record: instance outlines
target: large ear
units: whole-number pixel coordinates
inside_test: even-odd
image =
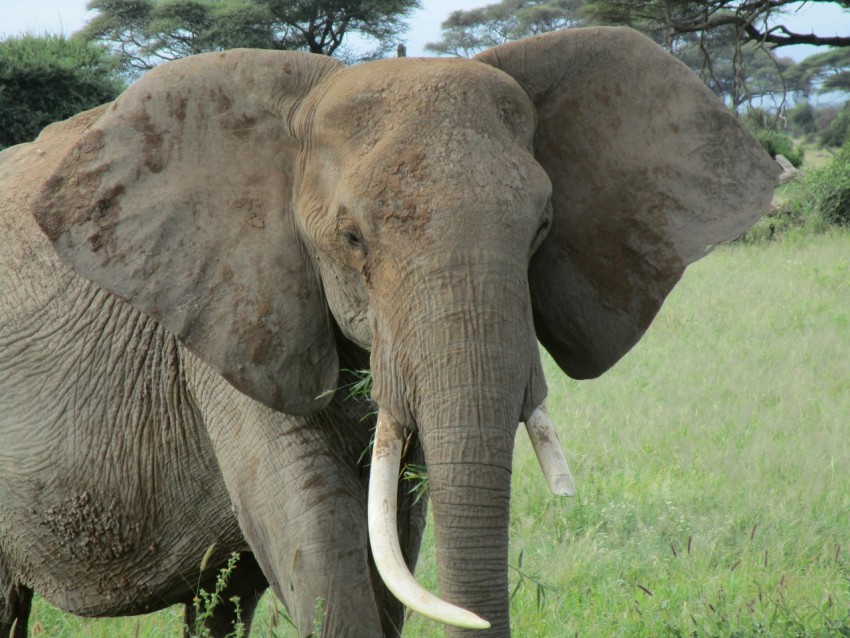
[[[688,68],[643,35],[627,28],[592,28],[558,32],[495,47],[476,57],[514,77],[536,106],[538,118],[533,153],[551,178],[554,219],[550,233],[531,261],[529,277],[538,338],[566,373],[576,378],[596,377],[618,361],[641,337],[686,266],[706,254],[712,245],[738,236],[768,210],[779,169],[722,104]]]
[[[331,323],[319,281],[302,246],[291,211],[294,173],[299,148],[289,129],[289,119],[311,89],[342,66],[329,58],[304,53],[238,50],[186,58],[154,69],[119,97],[80,141],[46,183],[32,211],[63,261],[78,273],[123,298],[173,332],[193,352],[220,371],[236,388],[273,408],[302,415],[323,406],[329,399],[322,393],[335,387],[338,367]]]

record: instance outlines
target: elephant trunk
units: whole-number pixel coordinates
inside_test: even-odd
[[[516,427],[542,403],[546,391],[535,340],[524,269],[513,283],[503,276],[505,269],[492,269],[502,275],[470,282],[469,271],[444,269],[429,279],[427,288],[443,293],[439,298],[421,296],[404,311],[404,316],[419,318],[393,332],[373,349],[372,361],[376,384],[373,393],[383,413],[402,424],[417,428],[424,448],[434,520],[441,598],[474,613],[490,623],[490,629],[446,628],[449,636],[509,636],[508,543],[512,457]],[[425,311],[414,311],[414,303],[427,305]]]
[[[431,426],[433,431],[423,436],[434,521],[441,596],[447,601],[474,612],[491,624],[491,630],[480,635],[509,636],[508,597],[508,558],[511,473],[513,429],[508,427],[485,426],[480,428],[469,419],[458,414],[447,417],[460,424],[456,428],[446,425]],[[461,629],[449,628],[446,635],[469,635]]]

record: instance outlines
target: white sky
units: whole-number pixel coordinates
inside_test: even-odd
[[[30,33],[40,34],[49,32],[69,34],[81,28],[94,14],[86,11],[86,0],[0,0],[0,37]],[[422,0],[423,8],[415,13],[409,21],[410,27],[405,39],[409,56],[424,55],[424,43],[438,40],[440,35],[439,24],[454,10],[472,8],[488,4],[496,0]],[[813,31],[819,35],[837,35],[850,36],[850,12],[841,10],[836,4],[805,3],[797,13],[786,18],[783,23],[794,31],[804,33]],[[780,55],[799,59],[823,49],[805,47],[787,47],[780,50]]]

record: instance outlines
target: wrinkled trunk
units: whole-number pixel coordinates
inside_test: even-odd
[[[494,276],[473,281],[465,269],[445,269],[431,275],[426,287],[439,295],[420,295],[403,310],[416,320],[404,324],[373,350],[376,401],[403,423],[418,427],[425,452],[434,517],[441,599],[470,610],[491,623],[490,630],[465,630],[447,627],[448,636],[508,636],[508,540],[512,455],[516,427],[544,398],[545,390],[530,313],[524,270],[513,280],[504,276],[505,269],[492,268]]]
[[[491,629],[483,632],[447,628],[447,635],[509,636],[507,571],[512,449],[517,413],[504,397],[485,397],[492,405],[482,412],[471,397],[458,397],[465,407],[445,403],[436,395],[422,414],[421,428],[425,445],[434,520],[441,595],[443,599],[473,612],[491,623]]]

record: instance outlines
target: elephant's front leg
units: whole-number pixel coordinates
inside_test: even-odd
[[[19,582],[7,565],[0,550],[0,638],[25,638],[28,634],[28,624],[33,595],[33,591]]]
[[[284,603],[302,635],[307,636],[320,624],[321,635],[372,638],[384,635],[370,575],[365,492],[357,471],[357,455],[352,455],[343,437],[350,436],[351,423],[338,421],[332,409],[310,418],[287,417],[265,408],[237,392],[210,371],[200,370],[196,383],[195,398],[209,429],[213,445],[243,533],[276,594]]]

